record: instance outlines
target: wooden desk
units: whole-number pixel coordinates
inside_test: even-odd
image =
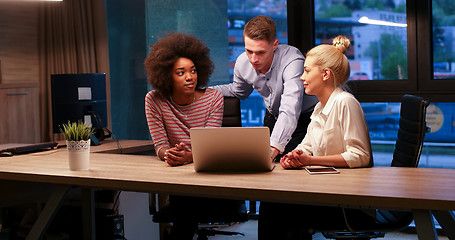
[[[413,211],[419,239],[437,239],[432,217],[433,213],[440,224],[448,232],[450,240],[455,238],[455,222],[451,210],[455,210],[455,169],[402,168],[380,167],[352,169],[340,169],[340,174],[312,175],[300,170],[284,170],[278,165],[272,172],[254,173],[196,173],[191,164],[177,167],[171,167],[152,156],[99,153],[94,147],[90,162],[90,171],[69,171],[65,149],[6,158],[0,158],[0,179],[50,183],[62,186],[76,185],[84,187],[114,189],[134,191],[166,193],[195,196],[258,200],[263,201],[312,204],[333,206],[399,209]],[[65,193],[65,187],[55,189],[57,198],[62,198]]]

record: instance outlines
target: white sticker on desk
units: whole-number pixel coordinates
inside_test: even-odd
[[[89,87],[79,87],[78,90],[78,100],[92,100],[91,88]]]

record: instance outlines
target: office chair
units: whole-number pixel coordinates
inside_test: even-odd
[[[244,234],[240,232],[217,230],[223,226],[228,226],[233,223],[241,222],[245,222],[249,220],[248,214],[246,210],[245,201],[229,201],[228,206],[219,206],[219,211],[209,211],[202,213],[196,217],[199,224],[196,232],[198,240],[203,240],[208,239],[208,236],[221,235],[240,235],[244,236]],[[224,97],[224,110],[222,123],[222,127],[241,127],[240,100],[234,97]],[[153,193],[148,200],[151,201],[151,207],[150,212],[153,216],[153,222],[160,223],[172,223],[175,217],[170,205],[166,205],[162,207],[156,212],[156,197]],[[163,229],[162,239],[169,239],[169,232],[165,229]]]
[[[429,129],[426,125],[426,109],[429,104],[429,101],[420,97],[406,94],[402,98],[400,113],[399,128],[391,165],[393,167],[417,167],[419,162],[425,134]],[[349,222],[350,218],[349,213],[349,209],[344,209],[346,228],[335,230],[322,230],[324,237],[331,239],[363,239],[380,238],[384,237],[386,232],[400,231],[408,226],[413,220],[413,216],[411,212],[394,211],[381,209],[376,209],[376,222],[370,225],[366,224],[359,226]]]
[[[224,110],[223,114],[222,127],[240,127],[242,126],[241,119],[241,114],[240,99],[239,99],[235,97],[224,97]]]

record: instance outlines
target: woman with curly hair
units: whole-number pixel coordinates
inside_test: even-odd
[[[191,35],[180,33],[172,33],[161,39],[151,46],[151,50],[145,61],[145,66],[150,84],[154,89],[146,94],[145,101],[145,110],[147,122],[157,155],[162,160],[171,166],[178,166],[193,162],[191,148],[189,130],[194,127],[220,127],[222,123],[224,99],[220,92],[210,88],[201,88],[206,85],[213,70],[214,66],[209,56],[209,49],[199,40]],[[205,216],[216,214],[223,215],[236,211],[242,203],[240,201],[194,197],[178,196],[171,195],[166,209],[173,218],[173,224],[170,235],[171,239],[193,239],[199,223]]]
[[[158,157],[172,166],[177,166],[193,162],[192,157],[189,133],[190,128],[197,127],[220,127],[222,122],[223,108],[224,104],[222,95],[213,89],[200,87],[207,85],[214,66],[209,56],[209,49],[199,40],[191,35],[180,33],[174,33],[158,40],[152,47],[145,61],[145,65],[149,81],[154,90],[148,92],[145,98],[145,109],[148,126]]]

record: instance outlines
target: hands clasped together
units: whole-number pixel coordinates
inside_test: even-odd
[[[192,152],[185,149],[185,147],[184,143],[179,143],[181,144],[177,144],[173,147],[166,150],[165,153],[164,158],[166,162],[167,163],[171,166],[177,166],[187,164],[192,162]]]
[[[280,163],[283,168],[288,169],[299,169],[304,167],[310,165],[310,162],[311,156],[304,153],[303,152],[303,151],[299,149],[296,149],[292,151],[283,156],[280,160]]]

